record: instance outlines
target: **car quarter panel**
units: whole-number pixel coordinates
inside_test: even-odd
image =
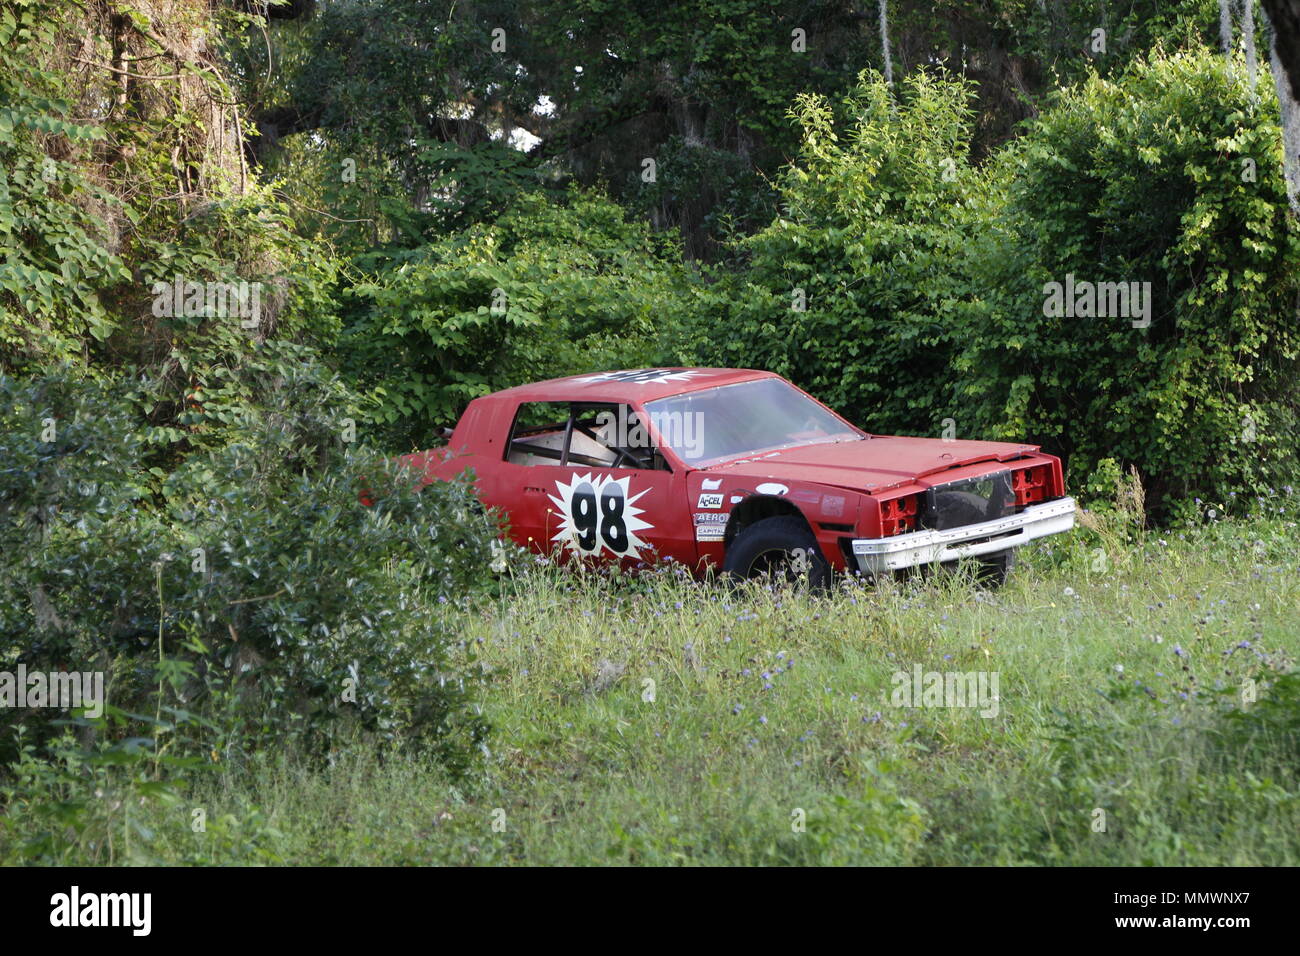
[[[476,492],[486,506],[499,508],[508,516],[511,540],[538,553],[555,552],[562,560],[580,556],[603,561],[616,561],[630,567],[666,556],[694,568],[698,557],[693,528],[686,511],[686,470],[677,465],[673,471],[551,463],[516,464],[506,459],[510,433],[520,406],[532,402],[564,403],[608,402],[611,396],[604,390],[599,398],[566,389],[533,390],[521,388],[473,400],[451,436],[446,455],[426,460],[426,481],[449,479],[472,468]]]

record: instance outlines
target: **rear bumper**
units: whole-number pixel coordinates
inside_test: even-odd
[[[1071,530],[1075,522],[1075,501],[1067,497],[1037,505],[1026,506],[1020,513],[1007,517],[944,531],[925,530],[881,539],[853,539],[852,550],[860,572],[875,575],[887,571],[989,554],[1020,546],[1036,538]]]

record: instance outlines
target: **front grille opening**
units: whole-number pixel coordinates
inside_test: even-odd
[[[964,479],[933,487],[924,494],[925,502],[920,515],[921,525],[932,530],[945,531],[993,520],[1013,514],[1016,502],[1010,470],[1004,470],[972,478]]]

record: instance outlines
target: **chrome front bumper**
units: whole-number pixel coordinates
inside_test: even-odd
[[[1016,515],[944,531],[925,530],[881,539],[854,539],[851,546],[859,569],[864,574],[875,575],[887,571],[989,554],[1020,546],[1033,539],[1070,530],[1074,526],[1076,505],[1072,498],[1067,497],[1028,507]]]

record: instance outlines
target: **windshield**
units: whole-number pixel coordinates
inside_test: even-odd
[[[780,378],[767,378],[677,395],[646,403],[646,410],[662,441],[692,467],[702,467],[733,458],[800,445],[862,440],[867,437]]]

